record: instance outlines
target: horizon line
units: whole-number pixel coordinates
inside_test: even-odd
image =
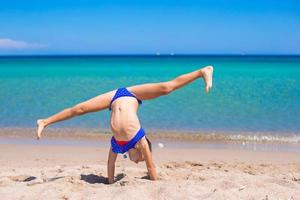
[[[300,56],[300,54],[195,54],[184,53],[176,54],[165,54],[161,53],[163,54],[4,54],[0,55],[0,57],[185,57],[183,56],[190,57],[205,57],[203,56],[212,57],[217,57],[226,56],[230,57],[231,56],[245,57],[258,56],[256,57],[263,56],[268,56],[270,57],[275,56],[279,56],[288,57],[288,56],[292,57],[296,57]]]

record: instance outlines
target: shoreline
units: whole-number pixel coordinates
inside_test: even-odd
[[[166,131],[164,132],[151,132],[146,134],[152,142],[154,148],[158,148],[160,142],[164,145],[164,148],[175,149],[225,149],[238,150],[286,152],[300,152],[300,136],[281,136],[281,141],[279,137],[272,136],[266,139],[266,136],[257,137],[257,135],[253,136],[245,135],[243,137],[240,135],[212,134],[202,133],[170,132]],[[46,129],[41,140],[36,140],[35,129],[31,128],[0,128],[0,145],[8,144],[15,145],[27,145],[50,146],[56,145],[57,146],[72,146],[103,147],[108,148],[110,144],[110,140],[112,136],[111,132],[107,131],[100,131],[93,129],[82,129],[56,128]]]
[[[257,132],[235,131],[190,131],[158,130],[148,130],[146,134],[150,137],[154,139],[164,139],[186,141],[205,141],[218,142],[229,141],[246,142],[271,143],[291,143],[300,144],[300,133],[271,132]],[[87,139],[100,138],[110,138],[112,134],[111,130],[107,129],[85,128],[46,128],[42,137],[49,138],[83,138]],[[11,137],[35,137],[36,128],[18,127],[2,127],[0,130],[0,136]]]

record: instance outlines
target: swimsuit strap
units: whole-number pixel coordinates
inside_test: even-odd
[[[111,110],[111,106],[113,102],[114,101],[119,98],[124,96],[135,97],[133,98],[137,99],[138,103],[141,104],[142,104],[142,101],[139,99],[133,94],[124,87],[122,88],[117,89],[117,90],[110,103],[109,110]]]
[[[111,143],[112,151],[117,154],[120,153],[118,154],[122,153],[122,154],[135,147],[136,143],[142,139],[145,135],[145,132],[141,127],[138,132],[136,134],[126,145],[122,146],[118,144],[117,143],[114,137],[114,135],[111,139]]]

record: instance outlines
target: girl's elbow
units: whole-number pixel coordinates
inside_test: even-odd
[[[109,160],[107,161],[107,165],[112,167],[115,166],[115,161]]]

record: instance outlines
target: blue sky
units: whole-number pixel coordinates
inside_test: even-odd
[[[148,1],[138,0],[112,0],[108,1],[94,0],[33,0],[29,1],[19,0],[1,1],[0,12],[0,55],[11,54],[153,54],[157,53],[191,54],[300,54],[300,0],[294,0],[196,0],[173,1],[169,0],[152,0]]]

